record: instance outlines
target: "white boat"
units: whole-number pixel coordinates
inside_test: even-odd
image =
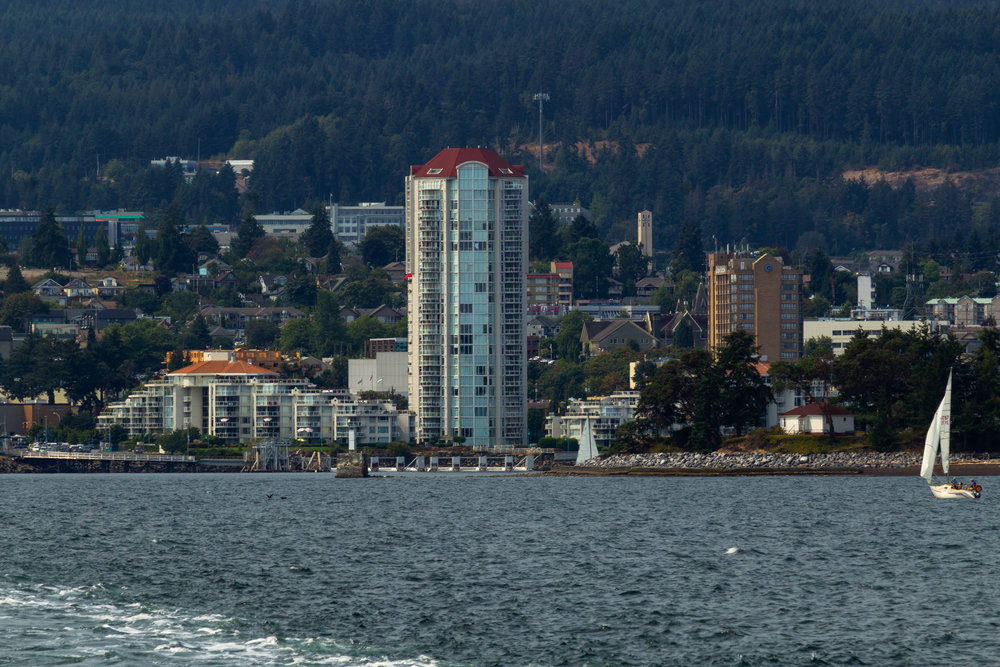
[[[578,455],[576,460],[576,464],[580,464],[591,459],[596,457],[598,453],[596,442],[593,432],[590,415],[584,421],[581,437],[579,443]]]
[[[920,474],[927,482],[934,497],[939,498],[978,498],[980,493],[976,489],[964,488],[947,481],[949,474],[951,401],[952,374],[950,370],[944,396],[936,411],[926,435],[922,464]],[[938,485],[933,484],[933,471],[936,458],[940,450],[942,470],[947,483]]]

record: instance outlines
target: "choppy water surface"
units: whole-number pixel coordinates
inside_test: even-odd
[[[741,478],[581,478],[461,477],[444,474],[365,480],[337,480],[331,475],[172,475],[0,475],[6,520],[0,535],[0,661],[18,664],[187,664],[222,665],[331,664],[343,665],[898,664],[926,665],[952,656],[988,662],[1000,654],[996,504],[1000,488],[990,478],[980,501],[935,501],[919,478],[795,477]]]

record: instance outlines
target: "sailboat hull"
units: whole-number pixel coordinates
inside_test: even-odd
[[[958,489],[954,488],[949,484],[943,485],[932,485],[929,487],[935,498],[963,498],[974,499],[979,497],[973,490],[965,489]]]

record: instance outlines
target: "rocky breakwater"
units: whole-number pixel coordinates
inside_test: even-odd
[[[33,466],[22,462],[21,460],[12,458],[7,456],[0,456],[0,474],[5,473],[28,473],[37,472],[37,469]]]
[[[916,452],[897,452],[854,451],[817,454],[785,454],[769,452],[724,452],[696,453],[692,452],[616,455],[593,459],[577,466],[564,466],[552,471],[558,474],[599,475],[742,475],[767,474],[863,474],[896,475],[916,474],[921,462],[921,454]],[[952,457],[952,474],[960,475],[1000,474],[1000,459],[984,454],[959,454]]]

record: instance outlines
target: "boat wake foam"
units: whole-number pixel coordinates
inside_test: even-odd
[[[208,659],[216,665],[330,664],[375,665],[381,667],[436,667],[438,662],[424,655],[400,658],[397,650],[361,645],[328,637],[301,637],[259,632],[252,621],[214,613],[200,613],[182,609],[164,609],[126,600],[114,600],[122,591],[105,589],[101,584],[67,589],[38,584],[0,585],[0,619],[5,619],[6,657],[16,663],[30,663],[40,649],[51,657],[67,662],[86,661],[111,657],[116,660],[135,664],[153,662],[165,659],[185,661]]]

